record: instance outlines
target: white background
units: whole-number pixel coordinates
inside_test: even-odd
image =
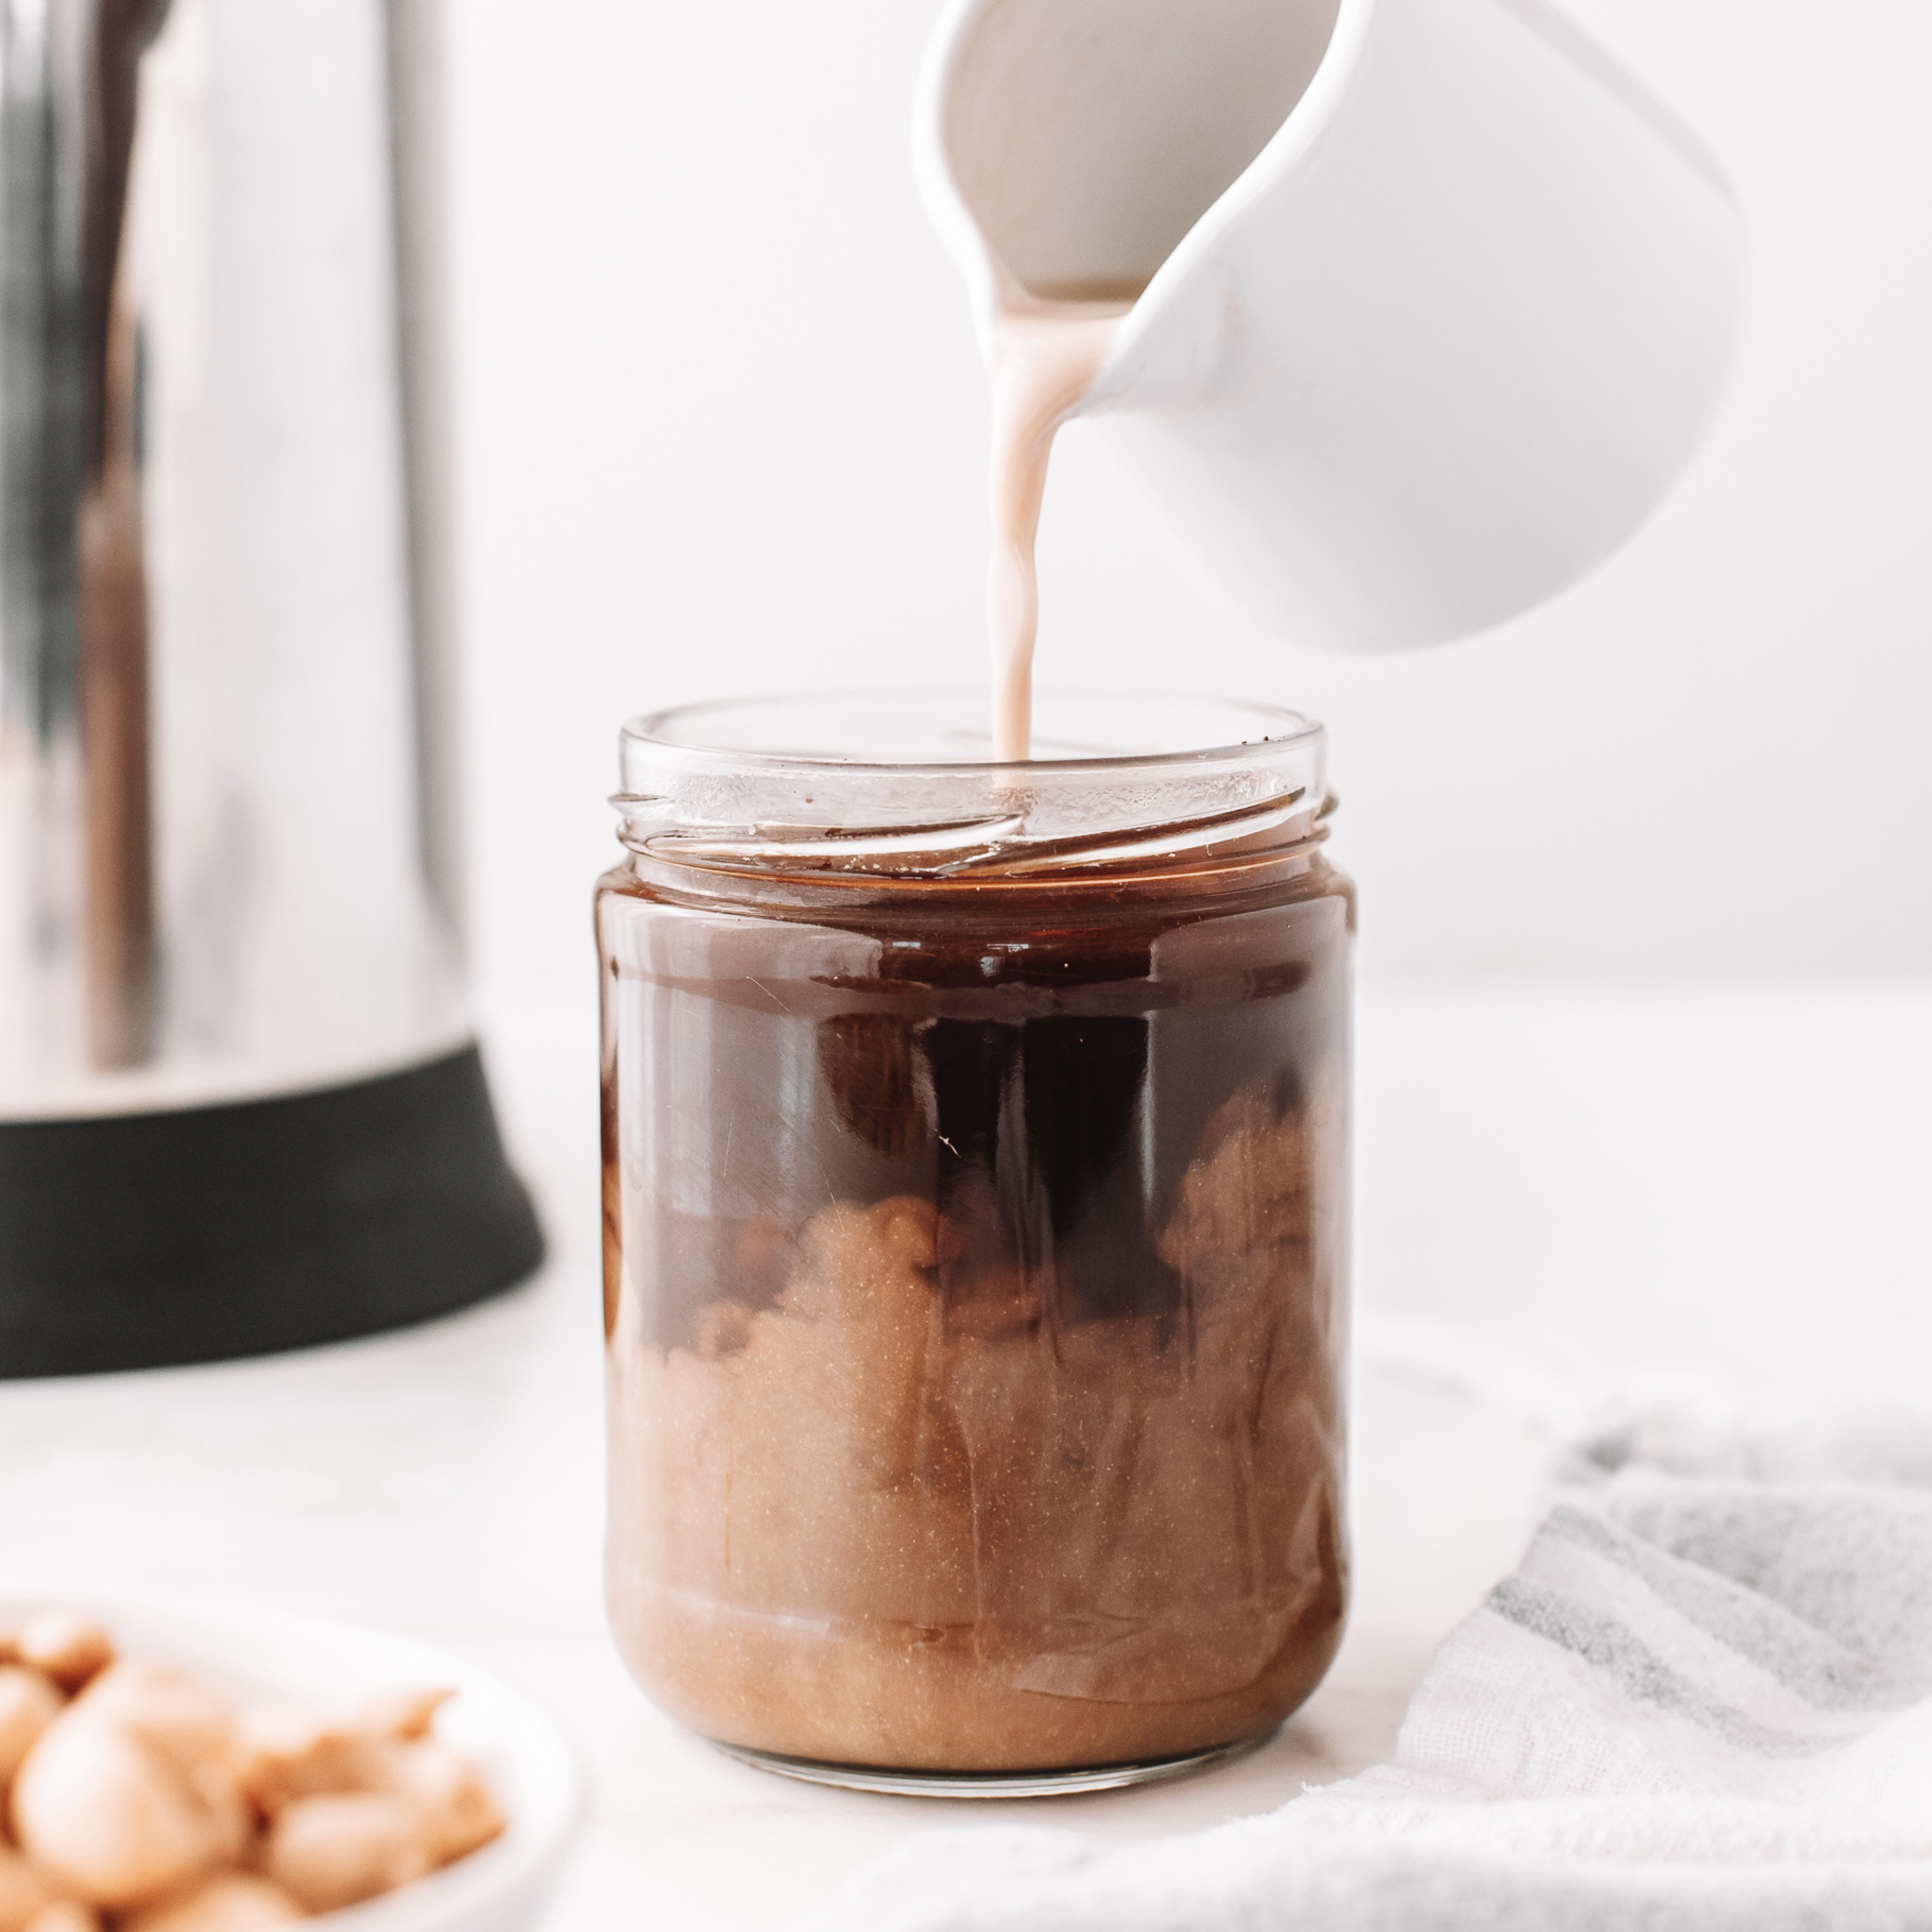
[[[1897,976],[1932,969],[1932,769],[1924,739],[1932,700],[1932,8],[1913,0],[1571,0],[1576,16],[1700,130],[1733,179],[1753,236],[1753,306],[1733,388],[1712,442],[1673,498],[1624,554],[1564,599],[1493,634],[1421,656],[1355,661],[1283,646],[1217,612],[1179,576],[1070,431],[1058,458],[1043,530],[1042,681],[1170,682],[1298,704],[1333,728],[1339,856],[1363,888],[1363,966],[1378,976],[1599,979]],[[916,201],[907,154],[909,98],[938,0],[744,0],[726,8],[628,0],[452,0],[448,14],[469,906],[476,966],[486,995],[521,997],[588,986],[590,882],[610,856],[614,732],[626,714],[686,698],[761,688],[978,680],[985,404],[962,293]]]

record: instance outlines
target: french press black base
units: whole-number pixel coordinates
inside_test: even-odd
[[[477,1049],[474,1046],[400,1072],[318,1091],[148,1114],[0,1124],[0,1378],[87,1373],[256,1355],[396,1328],[449,1312],[508,1288],[534,1270],[543,1256],[542,1238],[526,1192],[506,1162]]]

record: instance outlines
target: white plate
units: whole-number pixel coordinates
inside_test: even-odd
[[[110,1598],[51,1591],[28,1594],[0,1594],[0,1626],[46,1606],[68,1607],[95,1618],[110,1631],[120,1654],[180,1666],[236,1701],[275,1699],[339,1711],[387,1690],[437,1686],[456,1692],[438,1714],[436,1734],[478,1768],[508,1821],[503,1834],[476,1852],[398,1891],[309,1922],[338,1932],[527,1932],[554,1889],[579,1815],[578,1778],[568,1750],[550,1721],[488,1675],[436,1650],[388,1634],[229,1602],[142,1596]]]

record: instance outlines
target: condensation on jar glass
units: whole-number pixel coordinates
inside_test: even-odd
[[[624,860],[601,880],[610,1622],[630,1670],[659,1705],[702,1734],[740,1751],[936,1778],[1162,1764],[1265,1734],[1309,1694],[1338,1643],[1346,1596],[1342,1384],[1346,1312],[1350,885],[1326,860],[1324,734],[1294,714],[1263,707],[1099,695],[1042,699],[1032,764],[993,765],[971,701],[944,698],[791,700],[694,707],[634,722],[622,734]]]

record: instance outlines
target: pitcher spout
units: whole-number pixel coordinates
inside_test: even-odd
[[[1275,137],[1321,67],[1333,37],[1340,0],[954,0],[928,54],[916,122],[916,160],[927,208],[968,280],[983,344],[992,316],[1034,301],[1136,301],[1194,227]]]

